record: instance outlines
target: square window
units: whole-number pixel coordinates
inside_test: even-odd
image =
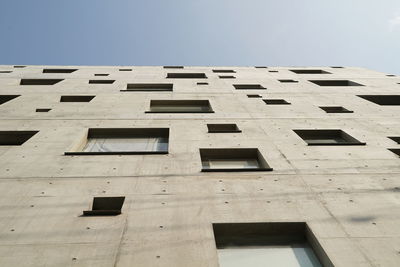
[[[398,144],[400,144],[400,137],[387,137],[390,139],[394,141]]]
[[[264,90],[267,89],[259,84],[235,84],[233,85],[236,90]]]
[[[258,94],[247,94],[247,97],[250,98],[261,98],[262,96]]]
[[[109,76],[109,74],[105,74],[99,73],[98,74],[94,74],[94,76]]]
[[[204,74],[206,73],[168,73],[166,78],[179,79],[205,79],[208,77]]]
[[[238,133],[242,132],[238,127],[236,124],[207,124],[209,134],[210,133]]]
[[[290,79],[281,79],[277,81],[280,81],[278,82],[285,83],[298,83],[298,81]]]
[[[145,154],[168,154],[169,132],[169,128],[89,128],[87,135],[84,139],[79,141],[72,151],[65,152],[65,155],[122,155]]]
[[[227,171],[272,171],[272,169],[265,160],[257,148],[218,148],[216,149],[200,149],[200,155],[202,163],[202,172]]]
[[[221,79],[235,79],[236,77],[235,76],[223,75],[221,76],[217,76]]]
[[[353,111],[348,110],[345,108],[341,106],[321,106],[320,108],[323,110],[327,113],[353,113]]]
[[[136,83],[132,84],[127,84],[127,89],[125,90],[120,90],[123,91],[173,91],[173,84],[163,84],[145,83]]]
[[[76,71],[78,69],[43,69],[43,73],[71,73]]]
[[[167,69],[182,69],[185,67],[183,66],[165,66],[162,68]]]
[[[121,210],[125,199],[125,197],[121,196],[123,197],[94,197],[93,199],[92,210],[84,211],[83,210],[83,215],[86,216],[110,216],[117,215],[121,214]]]
[[[21,95],[0,95],[0,105],[12,100],[20,96]]]
[[[89,102],[96,96],[80,95],[69,95],[67,96],[61,96],[60,101],[61,102]]]
[[[37,133],[40,131],[0,131],[0,146],[19,146],[23,144],[27,141]]]
[[[319,69],[293,69],[289,71],[296,73],[297,74],[330,74],[332,73]]]
[[[213,69],[212,71],[215,73],[236,73],[236,71],[227,69]]]
[[[311,267],[334,266],[320,244],[314,234],[305,222],[269,222],[265,223],[259,222],[255,223],[213,223],[213,230],[220,267],[253,266],[276,266],[292,267],[306,266]]]
[[[21,85],[53,85],[58,83],[64,80],[62,79],[21,79],[20,84]]]
[[[268,105],[289,105],[292,104],[283,99],[263,99],[264,102]]]
[[[400,149],[398,148],[394,148],[396,149],[387,149],[400,157]]]
[[[294,130],[294,132],[306,142],[309,146],[316,145],[364,145],[367,143],[358,141],[358,140],[341,130],[335,129],[331,130],[331,129],[319,129],[315,130]]]
[[[355,86],[364,86],[364,85],[348,80],[311,80],[309,81],[317,85],[327,87],[331,86],[332,87],[336,87]]]
[[[35,110],[37,111],[35,112],[48,112],[52,110],[49,108],[39,108]]]
[[[113,84],[115,81],[116,80],[89,80],[89,84]]]
[[[400,95],[359,95],[357,96],[366,100],[374,103],[378,105],[389,106],[395,106],[400,105]]]
[[[146,111],[146,113],[214,113],[208,100],[150,100],[150,111]]]

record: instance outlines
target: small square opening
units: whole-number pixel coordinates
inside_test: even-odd
[[[267,89],[259,84],[235,84],[233,85],[236,90],[264,90]]]
[[[400,95],[359,95],[357,96],[378,105],[389,106],[395,106],[400,105]]]
[[[21,95],[0,95],[0,105],[1,105],[16,98],[20,96]]]
[[[66,96],[61,96],[60,101],[61,102],[89,102],[96,96],[80,95],[68,95]]]
[[[317,85],[327,87],[339,87],[356,86],[364,86],[364,85],[348,80],[311,80],[309,81]]]
[[[297,74],[330,74],[332,73],[319,69],[293,69],[289,71],[296,73]]]
[[[289,105],[292,104],[283,99],[263,99],[264,102],[268,105]]]
[[[361,142],[343,131],[338,129],[314,129],[310,130],[293,130],[296,134],[304,140],[309,146],[316,145],[365,145],[365,142]]]
[[[153,83],[134,83],[130,84],[127,84],[127,89],[125,90],[120,90],[123,91],[173,91],[173,84],[168,83],[161,83],[157,84]]]
[[[71,73],[76,71],[78,69],[43,69],[43,73]]]
[[[209,134],[210,133],[238,133],[242,132],[238,127],[236,124],[207,124]]]
[[[23,144],[40,131],[0,131],[0,146],[19,146]]]
[[[39,108],[35,110],[37,111],[35,112],[48,112],[52,110],[49,108]]]
[[[168,73],[166,78],[177,79],[205,79],[208,77],[204,74],[206,73]]]
[[[210,149],[200,149],[200,155],[202,163],[202,172],[216,172],[239,171],[272,171],[272,169],[265,160],[257,148],[222,148]]]
[[[211,107],[209,100],[150,100],[150,110],[145,113],[212,113],[214,112]]]
[[[351,111],[341,106],[321,106],[320,108],[323,110],[327,113],[353,113],[353,111]]]
[[[20,84],[21,85],[54,85],[64,80],[62,79],[21,79]]]
[[[116,80],[89,80],[89,84],[113,84],[115,81]]]
[[[92,210],[83,211],[83,215],[86,216],[112,216],[121,214],[121,210],[125,199],[124,195],[120,197],[94,197],[93,199]]]

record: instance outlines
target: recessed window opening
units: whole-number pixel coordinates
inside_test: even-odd
[[[202,172],[225,171],[272,171],[272,169],[265,160],[257,148],[218,148],[216,149],[200,149],[200,153],[202,164]]]
[[[12,71],[0,71],[0,73],[12,73]]]
[[[99,73],[98,74],[94,74],[94,76],[109,76],[109,74],[105,74]]]
[[[309,81],[317,85],[327,87],[331,86],[333,87],[337,87],[354,86],[364,86],[364,85],[348,80],[311,80]]]
[[[387,137],[390,139],[394,141],[398,144],[400,144],[400,137]]]
[[[267,68],[269,67],[263,66],[255,66],[255,68]]]
[[[353,111],[351,111],[341,106],[321,106],[320,108],[323,110],[327,113],[353,113]]]
[[[131,84],[127,84],[127,89],[125,90],[120,90],[123,91],[172,91],[173,89],[173,84],[168,83],[161,83],[157,84],[153,83],[133,83]]]
[[[278,82],[285,83],[298,83],[298,81],[290,79],[281,79],[277,81],[280,81]]]
[[[264,90],[267,89],[259,84],[235,84],[233,85],[236,90]]]
[[[283,99],[263,99],[264,102],[268,105],[289,105],[292,104]]]
[[[205,79],[208,77],[204,74],[206,73],[168,73],[166,78],[179,79]]]
[[[339,66],[331,66],[331,68],[343,68],[345,67]]]
[[[397,155],[400,157],[400,149],[398,148],[394,148],[392,149],[388,149],[388,150]]]
[[[119,71],[132,71],[132,69],[119,69]]]
[[[274,70],[269,70],[270,73],[278,73],[280,71]]]
[[[297,74],[330,74],[332,73],[319,69],[293,69],[289,71],[296,73]]]
[[[0,95],[0,105],[1,105],[16,98],[20,96],[21,95]]]
[[[213,223],[213,229],[219,263],[219,267],[233,267],[242,266],[251,267],[255,266],[314,267],[333,267],[333,264],[311,230],[305,222],[274,222],[262,223],[258,222],[256,223]]]
[[[35,112],[48,112],[52,110],[49,108],[39,108],[35,110],[37,111]]]
[[[113,84],[115,81],[116,80],[89,80],[89,84]]]
[[[64,80],[62,79],[21,79],[20,84],[21,85],[54,85]]]
[[[389,106],[395,106],[400,105],[400,95],[359,95],[357,96],[378,105]]]
[[[310,130],[293,130],[296,134],[304,140],[309,146],[316,145],[365,145],[365,142],[361,142],[348,134],[342,130],[334,129],[315,129]]]
[[[150,100],[150,111],[146,111],[146,113],[214,113],[208,100]]]
[[[206,82],[198,82],[197,85],[208,85],[208,83]]]
[[[182,69],[185,67],[183,66],[165,66],[162,68],[167,69]]]
[[[262,96],[258,94],[247,94],[247,97],[250,98],[261,98]]]
[[[92,210],[83,211],[83,216],[112,216],[121,214],[121,210],[125,199],[124,195],[120,197],[94,197],[93,199]]]
[[[396,77],[396,75],[391,74],[389,74],[385,76],[389,77]]]
[[[240,133],[242,132],[238,127],[236,124],[207,124],[208,132],[211,133]]]
[[[0,131],[0,146],[19,146],[23,144],[40,131]]]
[[[212,71],[215,73],[236,73],[236,71],[227,69],[213,69]]]
[[[221,76],[217,76],[221,79],[234,79],[237,77],[233,76],[223,75]]]
[[[65,96],[61,96],[60,101],[61,102],[89,102],[96,96],[82,95],[67,95]]]
[[[18,65],[16,66],[13,67],[15,68],[25,68],[27,66]]]
[[[43,73],[71,73],[76,71],[78,69],[43,69]]]

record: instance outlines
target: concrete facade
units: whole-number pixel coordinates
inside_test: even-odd
[[[389,136],[400,136],[400,105],[381,106],[361,98],[356,95],[400,95],[400,78],[375,71],[352,67],[338,68],[326,67],[304,68],[264,67],[185,67],[181,69],[167,69],[160,67],[112,66],[27,66],[23,68],[1,65],[0,71],[12,71],[0,74],[0,95],[21,95],[0,105],[0,131],[40,131],[21,146],[0,146],[0,266],[165,266],[218,267],[218,259],[211,223],[260,222],[306,222],[335,266],[400,266],[400,158],[387,148],[400,148]],[[71,150],[90,128],[147,128],[169,128],[169,153],[158,155],[114,155],[68,156],[63,153]],[[274,171],[261,172],[201,172],[200,148],[257,148]],[[361,146],[308,146],[293,129],[340,129],[367,145]],[[148,112],[150,100],[209,100],[214,113],[157,114]],[[82,211],[90,208],[94,196],[126,196],[121,216],[81,217]],[[125,92],[128,83],[173,83],[173,92]],[[236,123],[242,133],[208,133],[207,124]],[[350,80],[365,86],[318,86],[309,80]],[[207,79],[166,79],[167,73],[206,73]],[[76,103],[60,102],[61,95],[95,95],[90,102]],[[21,79],[65,79],[54,85],[20,85]],[[232,84],[261,84],[266,90],[236,90]],[[342,106],[354,113],[327,113],[319,106]],[[290,69],[322,69],[331,74],[296,74]],[[77,68],[73,73],[43,73],[44,68]],[[284,99],[291,105],[266,105],[262,99]],[[111,84],[89,84],[89,80],[116,80]],[[212,69],[230,69],[236,73],[214,73]],[[249,98],[246,94],[259,94],[263,98]],[[35,112],[39,108],[50,108],[50,112]],[[288,78],[299,82],[279,82]],[[218,78],[226,74],[235,78]],[[110,74],[101,77],[94,74]],[[204,81],[209,85],[197,85]]]

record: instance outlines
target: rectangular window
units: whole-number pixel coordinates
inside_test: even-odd
[[[109,76],[109,74],[105,74],[99,73],[98,74],[94,74],[94,76]]]
[[[23,144],[40,131],[0,131],[0,146],[19,146]]]
[[[213,69],[212,71],[215,73],[236,73],[236,71],[227,69]]]
[[[316,130],[293,130],[296,134],[302,138],[308,145],[363,145],[367,144],[365,142],[361,142],[356,139],[345,132],[341,130],[333,129],[334,130],[328,129],[318,129]]]
[[[258,94],[247,94],[247,97],[250,98],[261,98],[262,96]]]
[[[183,66],[165,66],[162,68],[167,69],[182,69],[185,67]]]
[[[198,82],[197,85],[208,85],[208,83],[206,82]]]
[[[390,139],[394,141],[398,144],[400,144],[400,137],[387,137]]]
[[[202,164],[202,172],[223,171],[272,171],[272,169],[265,160],[257,148],[219,148],[217,149],[200,149],[200,153]]]
[[[13,67],[15,68],[25,68],[27,66],[17,65],[15,66]]]
[[[353,113],[353,111],[348,110],[345,108],[341,106],[321,106],[320,108],[323,110],[327,113]]]
[[[150,100],[150,110],[145,113],[214,113],[208,100]]]
[[[221,79],[235,79],[236,77],[235,76],[225,75],[219,75],[221,76],[217,76]]]
[[[363,85],[352,81],[346,80],[311,80],[309,81],[317,85],[327,87],[331,86],[332,87],[337,87],[356,86],[365,86]]]
[[[43,69],[43,73],[71,73],[76,71],[78,69]]]
[[[20,84],[21,85],[53,85],[58,83],[64,80],[62,79],[21,79]]]
[[[134,83],[130,84],[127,84],[127,89],[125,90],[120,90],[123,91],[173,91],[173,84],[167,83],[169,84],[163,84],[145,83]]]
[[[125,198],[124,196],[120,197],[94,197],[93,199],[92,210],[84,211],[83,210],[83,215],[86,216],[110,216],[117,215],[121,214],[121,211]]]
[[[264,90],[267,89],[259,84],[235,84],[233,85],[236,90]]]
[[[297,74],[330,74],[332,73],[319,69],[293,69],[289,71],[296,73]]]
[[[12,73],[12,71],[0,71],[0,73]]]
[[[208,77],[204,74],[206,73],[168,73],[166,78],[179,79],[205,79]]]
[[[277,81],[280,81],[278,82],[285,83],[298,83],[298,81],[290,79],[281,79]]]
[[[61,96],[60,101],[61,102],[89,102],[96,96],[80,95],[67,95],[65,96]]]
[[[168,154],[169,128],[90,128],[88,131],[87,136],[84,140],[79,142],[74,148],[73,151],[65,152],[65,155],[119,155],[126,154],[124,155],[135,154]]]
[[[115,81],[116,80],[89,80],[89,84],[113,84]]]
[[[213,223],[213,229],[219,263],[219,267],[259,267],[263,266],[296,267],[333,267],[333,263],[330,260],[315,236],[306,223],[302,222],[278,222],[262,223],[259,222],[255,223]]]
[[[378,105],[389,106],[400,105],[400,95],[359,95],[357,96]]]
[[[210,133],[240,133],[241,131],[236,124],[207,124],[209,134]]]
[[[132,69],[119,69],[119,71],[132,71]]]
[[[274,70],[269,70],[270,73],[278,73],[280,71]]]
[[[283,99],[263,99],[264,102],[268,105],[289,105],[292,104]]]
[[[35,112],[48,112],[52,110],[49,108],[39,108],[35,110],[37,111]]]
[[[255,68],[261,68],[262,69],[267,68],[269,67],[263,66],[255,66]]]
[[[396,149],[387,149],[400,157],[400,149],[398,148],[394,148]]]
[[[21,95],[0,95],[0,105],[12,100],[20,96]]]

